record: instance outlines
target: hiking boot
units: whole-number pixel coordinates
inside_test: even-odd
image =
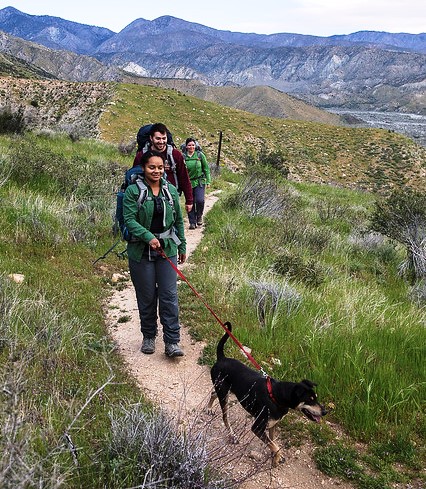
[[[145,354],[153,354],[155,351],[155,338],[144,338],[142,344],[140,351]]]
[[[197,226],[201,226],[203,225],[203,221],[202,217],[201,217],[197,219]]]
[[[194,224],[190,224],[189,229],[192,230],[196,229],[196,225]]]
[[[183,352],[177,344],[166,343],[165,346],[165,354],[169,357],[177,357],[182,356],[185,354]]]

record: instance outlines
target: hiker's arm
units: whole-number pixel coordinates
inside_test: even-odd
[[[149,218],[146,214],[146,209],[143,205],[139,211],[137,201],[139,194],[138,186],[133,184],[128,187],[125,192],[123,202],[123,216],[125,224],[133,237],[148,243],[156,237],[142,224],[150,225],[148,223]]]
[[[204,153],[201,153],[201,159],[202,169],[204,173],[206,180],[206,185],[210,185],[211,183],[211,177],[210,168],[206,157]]]
[[[143,152],[141,151],[137,151],[137,152],[134,159],[133,166],[134,167],[140,165]]]
[[[176,230],[176,233],[181,242],[181,243],[178,247],[179,260],[181,260],[180,255],[186,255],[186,240],[184,232],[184,222],[182,212],[179,201],[179,196],[176,190],[175,190],[172,195],[174,201],[174,205],[176,214],[175,221],[174,225]]]
[[[179,151],[177,151],[178,155],[177,154],[176,159],[174,154],[173,154],[176,164],[176,171],[179,184],[179,188],[183,193],[185,197],[185,206],[188,213],[192,209],[193,201],[193,196],[192,187],[187,168],[184,161],[183,156]],[[189,205],[190,207],[188,211]]]

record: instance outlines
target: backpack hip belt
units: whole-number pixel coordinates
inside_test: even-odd
[[[178,247],[181,243],[181,241],[176,234],[174,227],[173,227],[168,230],[162,233],[157,233],[159,234],[154,233],[154,236],[158,239],[160,239],[171,238],[176,244]]]

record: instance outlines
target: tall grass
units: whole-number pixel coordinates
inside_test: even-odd
[[[122,262],[104,262],[102,267],[93,268],[92,263],[112,242],[112,215],[115,208],[115,191],[121,183],[123,169],[132,163],[116,148],[93,141],[71,139],[53,134],[34,135],[29,133],[23,137],[0,137],[0,218],[3,224],[0,233],[0,417],[2,427],[0,442],[0,486],[6,488],[43,487],[47,488],[122,487],[130,480],[142,483],[150,478],[122,458],[118,466],[112,463],[111,441],[115,437],[118,421],[110,416],[110,411],[118,411],[124,400],[140,406],[138,413],[152,410],[126,371],[105,327],[103,310],[112,273],[122,267]],[[199,454],[197,487],[213,487],[214,478],[204,455],[177,433],[173,434],[170,425],[170,440],[183,446],[179,459],[168,459],[168,475],[158,473],[157,486],[151,478],[148,487],[170,487],[170,473],[179,470],[182,481],[195,472],[190,463]],[[153,456],[163,453],[158,445],[150,447]],[[159,428],[162,418],[153,417],[152,428]],[[14,281],[18,274],[23,281]],[[123,431],[131,426],[121,425]],[[131,422],[124,417],[121,422]]]
[[[412,295],[410,287],[398,273],[398,265],[405,251],[384,237],[367,233],[368,220],[371,210],[371,196],[341,189],[296,185],[297,189],[286,191],[297,201],[289,213],[263,212],[274,199],[274,187],[258,177],[257,182],[269,190],[260,204],[260,193],[254,197],[238,188],[230,198],[217,205],[208,216],[204,248],[208,250],[208,265],[191,267],[191,280],[202,289],[205,297],[221,317],[233,323],[235,333],[242,343],[249,346],[256,359],[264,363],[274,377],[290,380],[309,378],[319,384],[318,391],[323,403],[334,407],[328,417],[338,422],[353,439],[367,443],[371,440],[384,443],[404,439],[407,447],[419,447],[426,432],[425,416],[426,382],[425,370],[426,310]],[[221,334],[212,325],[212,318],[200,309],[193,320],[195,304],[184,321],[191,322],[193,329],[210,338],[204,359],[208,363],[213,361],[214,346]],[[297,307],[288,307],[288,296],[280,292],[283,281],[297,298]],[[411,460],[413,466],[421,465],[425,458],[425,451],[421,448]],[[205,263],[205,253],[200,249],[194,255],[195,265]],[[228,345],[229,354],[240,357],[234,345]],[[404,464],[405,450],[394,456]],[[262,209],[262,217],[257,216],[252,206]],[[186,301],[190,301],[190,292],[184,291]],[[248,294],[248,285],[258,290]]]

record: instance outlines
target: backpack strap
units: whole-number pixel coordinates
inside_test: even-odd
[[[171,194],[169,189],[167,180],[164,179],[162,189],[163,194],[168,201],[172,208],[174,209],[174,203],[173,198]]]
[[[177,190],[179,190],[179,184],[177,176],[176,165],[176,163],[173,157],[173,146],[169,144],[167,144],[167,158],[174,176],[175,184]]]
[[[139,209],[146,200],[153,200],[151,199],[153,198],[148,196],[148,191],[147,187],[142,178],[138,177],[135,182],[139,189],[139,196],[137,200],[137,204],[138,208]]]

